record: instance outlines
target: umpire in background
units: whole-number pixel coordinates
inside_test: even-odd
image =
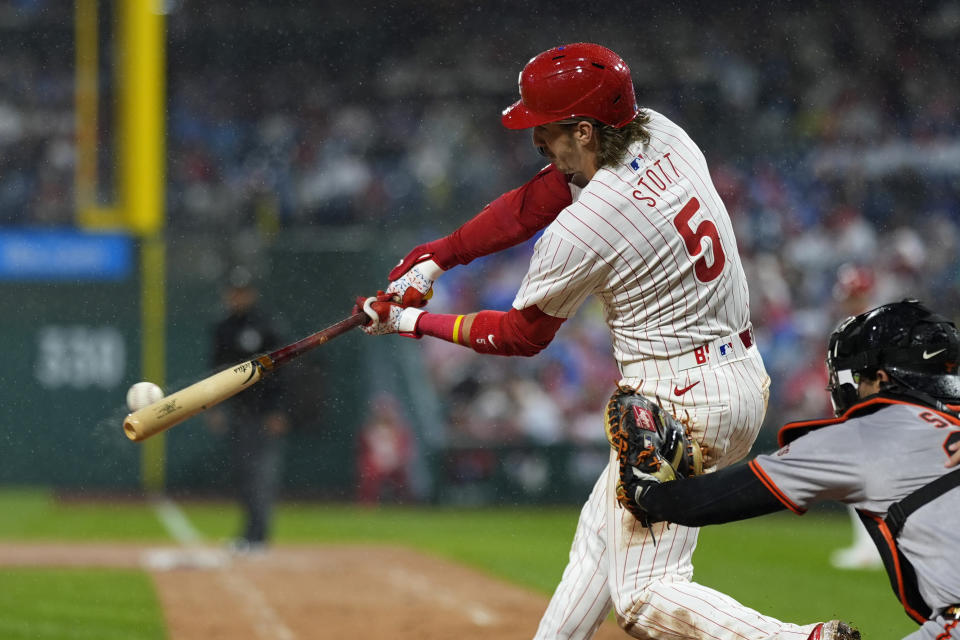
[[[279,492],[283,463],[284,436],[289,430],[288,416],[283,412],[278,377],[272,374],[247,391],[234,397],[211,413],[211,429],[228,435],[230,441],[235,485],[244,515],[244,525],[239,537],[232,544],[233,550],[241,553],[264,550],[268,541],[273,510]],[[279,338],[269,318],[258,309],[258,292],[251,272],[242,267],[236,267],[229,273],[224,292],[224,302],[229,314],[214,326],[212,364],[218,368],[246,360],[278,346]]]

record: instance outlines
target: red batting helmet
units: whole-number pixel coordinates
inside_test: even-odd
[[[509,129],[524,129],[573,117],[590,117],[609,125],[619,128],[633,120],[639,112],[628,66],[616,53],[600,45],[588,43],[575,43],[554,48],[537,55],[526,64],[519,77],[520,100],[503,111],[502,124]]]

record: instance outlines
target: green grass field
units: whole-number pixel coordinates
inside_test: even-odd
[[[846,544],[850,535],[847,514],[832,512],[797,516],[785,514],[703,530],[695,561],[697,581],[721,590],[766,614],[801,623],[838,617],[855,621],[869,640],[900,638],[916,628],[901,610],[882,571],[837,571],[828,564],[829,551]],[[563,568],[578,514],[578,508],[492,509],[367,508],[341,505],[283,504],[277,513],[276,543],[359,543],[404,545],[452,559],[549,595]],[[6,640],[88,638],[165,639],[162,619],[149,576],[134,570],[0,569],[0,636]],[[60,503],[41,490],[0,490],[0,512],[9,515],[0,521],[0,541],[126,541],[171,542],[149,505],[134,503]],[[193,524],[211,543],[227,538],[236,530],[239,514],[230,503],[189,503],[180,505]]]
[[[163,640],[166,636],[162,616],[157,603],[150,577],[141,571],[106,569],[18,569],[0,569],[0,638],[7,640]]]

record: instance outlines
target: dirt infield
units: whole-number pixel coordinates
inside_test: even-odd
[[[478,640],[483,639],[524,640],[532,637],[548,598],[445,560],[402,548],[366,546],[281,546],[259,555],[231,556],[215,548],[162,548],[123,544],[4,544],[0,545],[0,566],[119,567],[143,568],[153,576],[172,640],[273,640],[390,638],[396,640]],[[627,637],[609,621],[595,638],[609,640]]]

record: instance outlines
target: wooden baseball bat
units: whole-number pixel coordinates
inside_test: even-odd
[[[277,350],[223,370],[127,415],[123,423],[124,432],[129,439],[138,442],[145,440],[178,424],[197,414],[214,406],[256,383],[274,369],[333,338],[365,323],[368,317],[365,313],[361,312],[352,315],[324,329]]]

